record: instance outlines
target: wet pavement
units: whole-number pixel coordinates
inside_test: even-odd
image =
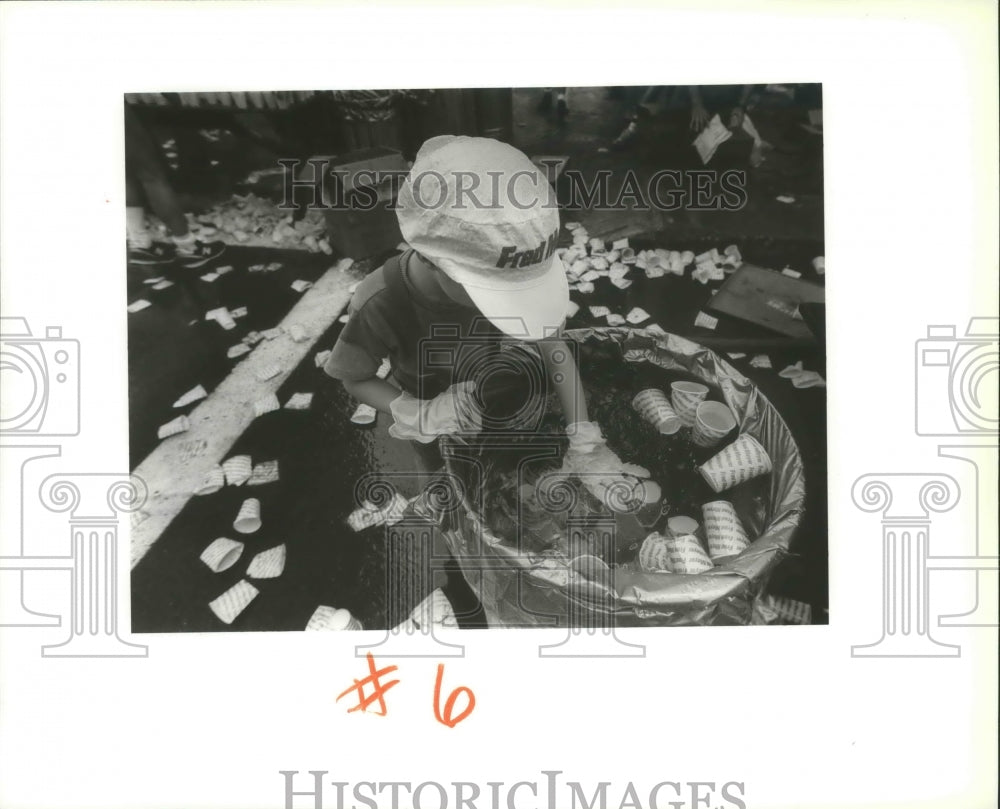
[[[344,522],[354,507],[354,484],[368,472],[410,469],[409,447],[389,437],[384,415],[373,428],[359,428],[348,420],[357,403],[314,366],[313,355],[334,345],[341,326],[335,320],[277,393],[282,404],[296,391],[316,394],[309,411],[279,410],[257,418],[226,455],[249,453],[255,462],[278,459],[281,480],[257,487],[225,487],[214,495],[192,497],[132,573],[132,623],[135,632],[301,630],[318,604],[349,608],[368,628],[387,626],[385,548],[379,529],[355,533]],[[239,360],[227,359],[226,350],[250,331],[275,327],[301,296],[289,287],[295,279],[314,281],[334,263],[335,257],[296,251],[231,247],[216,263],[192,271],[129,268],[128,301],[144,297],[155,305],[129,317],[130,456],[133,469],[157,446],[156,427],[191,408],[175,410],[171,403],[199,383],[210,392]],[[775,269],[789,266],[818,283],[809,261],[823,252],[822,163],[818,139],[799,129],[795,109],[779,108],[754,116],[762,135],[777,145],[760,171],[748,172],[748,206],[738,212],[563,212],[562,221],[582,221],[594,236],[629,228],[635,249],[658,247],[697,252],[736,243],[747,262]],[[820,347],[767,351],[775,368],[766,371],[749,367],[750,347],[746,358],[732,361],[778,407],[800,448],[808,476],[806,513],[789,557],[774,574],[770,591],[813,604],[814,621],[824,622],[827,603],[826,389],[797,390],[776,372],[797,359],[825,376],[824,350]],[[600,152],[624,125],[631,101],[609,98],[603,88],[570,91],[571,114],[564,124],[534,112],[535,91],[515,93],[516,144],[530,154],[570,154],[570,166],[588,172],[607,166],[619,176],[626,167],[647,175],[658,168],[684,164],[683,147],[662,148],[663,143],[681,144],[677,111],[658,116],[628,152]],[[620,291],[601,279],[592,295],[572,294],[582,308],[567,327],[596,325],[585,307],[602,303],[620,314],[640,305],[666,330],[706,344],[725,337],[746,341],[775,335],[721,315],[714,332],[693,327],[694,318],[720,283],[701,284],[674,276],[648,280],[633,269],[633,286]],[[242,578],[254,553],[284,542],[289,550],[285,573],[277,579],[254,582],[261,594],[230,627],[223,624],[209,611],[208,603]],[[222,535],[247,543],[240,561],[225,573],[213,573],[198,558],[203,548]],[[232,522],[244,497],[260,498],[264,526],[247,537],[233,533]],[[248,313],[231,332],[204,318],[205,311],[218,306],[247,306]],[[175,282],[171,288],[154,292],[142,280],[162,274]],[[232,265],[235,270],[210,283],[199,279],[215,265]],[[249,273],[247,266],[275,261],[284,265],[277,273]],[[386,258],[378,255],[356,265],[359,277]],[[775,201],[777,194],[794,194],[794,206]],[[464,597],[452,583],[449,593],[457,601]],[[482,620],[473,615],[464,623],[479,626]]]

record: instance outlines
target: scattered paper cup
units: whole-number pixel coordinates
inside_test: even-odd
[[[250,455],[238,455],[230,458],[221,465],[224,472],[227,485],[240,486],[247,482],[252,473],[252,461]]]
[[[750,540],[731,502],[719,500],[703,504],[702,509],[709,553],[712,560],[717,563],[721,560],[738,555],[750,545]]]
[[[158,432],[158,438],[163,439],[185,432],[190,429],[190,423],[187,416],[182,415],[159,427]]]
[[[173,407],[176,408],[183,407],[206,397],[207,393],[203,386],[200,384],[186,393],[174,402]]]
[[[244,543],[223,537],[215,540],[201,553],[200,558],[212,571],[217,573],[225,571],[234,565],[239,559],[244,549]]]
[[[217,617],[226,624],[231,624],[239,616],[258,594],[258,590],[246,580],[242,580],[209,604],[210,608]]]
[[[812,265],[817,274],[821,275],[825,274],[825,256],[816,256],[812,261]]]
[[[671,382],[671,404],[685,427],[693,427],[695,422],[697,407],[705,400],[709,391],[708,387],[699,383],[684,381]]]
[[[697,469],[709,485],[715,492],[720,492],[759,476],[769,473],[772,468],[772,462],[766,451],[757,440],[748,434],[744,434]]]
[[[260,381],[266,381],[276,376],[282,372],[281,367],[275,363],[270,363],[257,370],[257,379]]]
[[[262,485],[268,483],[279,481],[279,465],[277,460],[271,460],[262,462],[254,466],[253,471],[246,484],[248,486]]]
[[[289,326],[288,333],[292,340],[297,343],[305,341],[309,335],[305,328],[301,325],[296,323]]]
[[[206,495],[214,493],[220,490],[225,484],[225,473],[221,466],[217,465],[207,472],[202,482],[194,491],[194,495]]]
[[[300,410],[306,410],[310,408],[313,397],[312,392],[297,392],[291,396],[285,405],[285,409]]]
[[[373,407],[367,404],[362,403],[355,410],[350,419],[352,423],[363,426],[372,424],[377,419],[377,410]]]
[[[239,532],[246,534],[256,532],[261,527],[260,510],[260,501],[255,498],[248,498],[243,503],[233,525],[234,529]]]
[[[286,562],[287,554],[285,543],[275,547],[259,553],[254,557],[249,566],[247,572],[247,577],[258,579],[265,579],[276,578],[282,574]]]
[[[632,324],[638,324],[650,318],[650,316],[646,311],[639,307],[634,307],[626,316],[627,321]]]
[[[655,532],[647,536],[640,547],[639,556],[640,565],[645,572],[659,572],[668,570],[666,561],[667,553],[666,538],[660,534]]]
[[[692,431],[692,441],[700,447],[711,447],[717,444],[730,433],[736,425],[736,420],[728,406],[722,403],[705,401],[698,405],[695,416],[695,420]]]
[[[306,627],[306,631],[344,631],[349,630],[358,631],[363,629],[361,622],[354,618],[348,610],[322,605],[315,610]]]
[[[411,611],[409,619],[416,627],[426,629],[432,626],[454,628],[459,625],[452,604],[441,588],[436,588]]]
[[[280,405],[276,395],[271,393],[255,402],[253,407],[255,417],[259,417],[267,413],[280,409]]]
[[[674,536],[689,535],[696,535],[700,527],[699,523],[693,518],[683,515],[677,515],[667,520],[667,529],[669,534]]]
[[[664,392],[653,388],[640,391],[632,400],[633,408],[662,434],[668,435],[676,433],[681,428],[682,423],[677,413],[671,406]]]
[[[606,321],[609,326],[623,326],[626,322],[626,318],[616,313],[611,313],[606,316]]]
[[[242,342],[230,347],[227,351],[227,357],[231,359],[236,358],[250,352],[251,351],[251,347]]]

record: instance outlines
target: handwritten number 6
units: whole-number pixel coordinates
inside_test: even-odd
[[[444,668],[444,664],[438,664],[434,696],[434,711],[436,720],[452,728],[469,716],[474,709],[476,702],[474,693],[467,687],[461,686],[452,691],[445,704],[443,714],[440,705],[440,698]],[[467,699],[467,707],[457,716],[453,716],[453,711],[458,697],[461,692],[465,692]]]

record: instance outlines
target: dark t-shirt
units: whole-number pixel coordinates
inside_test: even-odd
[[[411,249],[400,256],[400,267],[407,300],[401,301],[386,284],[386,265],[380,267],[364,279],[356,290],[348,309],[349,318],[324,368],[328,376],[347,381],[360,381],[374,377],[382,359],[388,357],[391,361],[393,378],[402,389],[419,398],[432,398],[454,383],[475,379],[484,398],[508,389],[524,375],[524,363],[541,366],[537,352],[507,338],[476,309],[458,304],[442,293],[440,297],[431,298],[411,281],[412,272],[427,272]],[[516,360],[509,352],[517,351]]]

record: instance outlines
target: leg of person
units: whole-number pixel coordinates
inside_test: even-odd
[[[155,142],[134,110],[126,102],[125,107],[125,134],[127,161],[133,178],[140,186],[153,213],[161,219],[170,232],[178,261],[184,266],[191,268],[199,267],[223,253],[225,247],[221,242],[207,243],[198,242],[188,228],[187,221],[177,196],[163,168]]]
[[[154,242],[145,222],[145,198],[142,187],[136,177],[137,150],[129,136],[132,132],[126,122],[126,173],[126,224],[127,258],[130,265],[148,266],[173,262],[175,254],[173,246]],[[126,120],[131,112],[126,104]]]

